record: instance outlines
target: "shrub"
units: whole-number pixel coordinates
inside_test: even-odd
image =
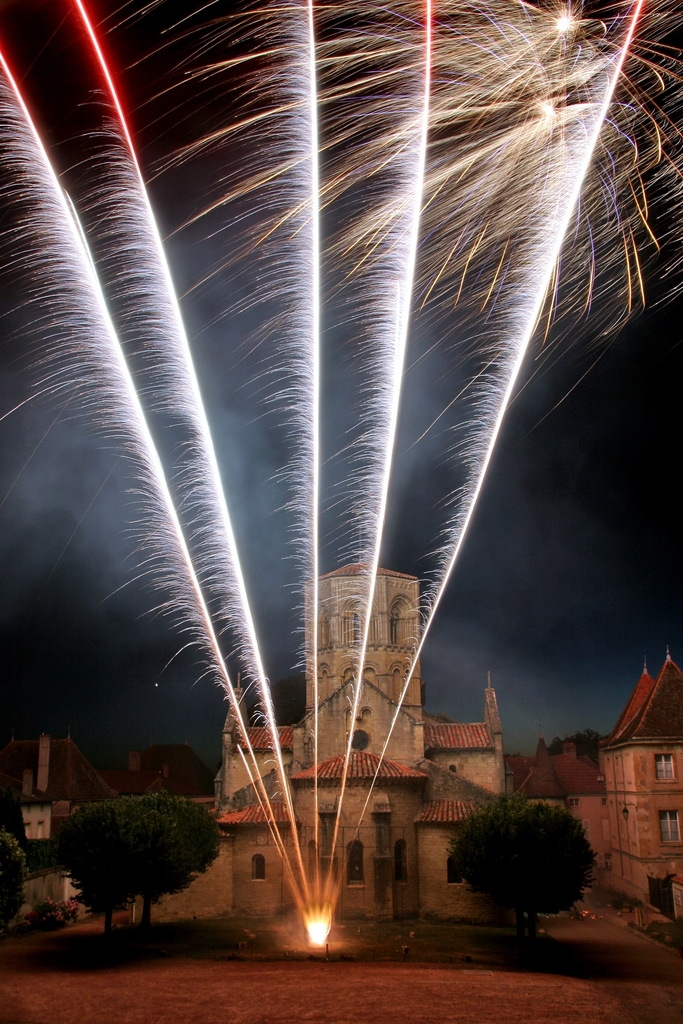
[[[44,870],[57,867],[59,863],[57,855],[57,849],[56,840],[52,839],[32,839],[27,841],[26,858],[28,872]]]
[[[20,909],[23,901],[23,888],[26,874],[25,857],[16,838],[4,830],[0,828],[0,931],[8,925]]]
[[[77,918],[79,908],[76,900],[58,901],[47,899],[38,905],[25,916],[24,920],[27,927],[43,930],[53,930],[63,927]]]

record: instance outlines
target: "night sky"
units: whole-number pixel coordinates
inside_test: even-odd
[[[541,729],[547,739],[589,727],[603,733],[612,727],[644,665],[657,674],[669,649],[683,663],[683,562],[679,488],[683,299],[662,276],[663,261],[677,251],[674,230],[665,254],[647,269],[648,308],[604,340],[585,317],[530,352],[496,449],[465,544],[421,658],[428,710],[462,720],[481,720],[487,673],[498,694],[507,752],[531,753]],[[123,766],[127,749],[188,741],[212,768],[218,760],[225,701],[199,654],[187,649],[181,625],[158,610],[167,595],[141,576],[144,513],[137,500],[135,462],[95,429],[98,415],[64,393],[41,394],[52,330],[29,269],[13,260],[20,239],[6,139],[0,169],[3,192],[0,359],[0,651],[3,683],[0,740],[69,734],[98,767]],[[292,544],[292,518],[283,466],[291,459],[277,332],[282,306],[248,303],[263,267],[225,268],[202,287],[194,287],[238,244],[245,205],[233,204],[188,229],[176,230],[220,183],[225,153],[205,153],[181,166],[163,170],[164,156],[208,128],[216,113],[186,87],[166,95],[162,84],[182,79],[178,52],[159,31],[173,22],[173,5],[163,4],[144,19],[131,18],[143,4],[96,5],[105,22],[110,58],[118,70],[179,293],[220,462],[268,674],[273,681],[300,670],[300,570]],[[417,320],[409,354],[387,534],[380,562],[389,568],[426,578],[447,497],[460,480],[448,453],[455,420],[432,431],[423,445],[411,446],[456,390],[450,354],[431,354],[430,325]],[[0,3],[0,38],[30,97],[69,191],[87,209],[94,189],[107,187],[82,136],[99,123],[97,76],[74,27],[49,4]],[[367,408],[368,395],[360,397],[344,304],[331,297],[326,313],[324,347],[325,436],[327,453],[340,452]],[[353,560],[354,524],[346,460],[330,457],[324,469],[323,572]],[[657,194],[659,223],[667,232],[674,198]],[[158,418],[160,445],[172,458],[178,439]],[[456,340],[468,327],[455,313],[446,333]],[[249,157],[239,145],[232,154],[236,163]],[[28,6],[40,15],[28,29]]]

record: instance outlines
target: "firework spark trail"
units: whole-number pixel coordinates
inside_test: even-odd
[[[432,64],[432,0],[426,0],[424,11],[424,76],[422,106],[418,127],[415,161],[410,188],[411,201],[406,203],[408,225],[396,230],[407,234],[406,251],[403,256],[403,274],[397,289],[396,312],[381,342],[382,348],[387,354],[385,406],[380,411],[379,417],[384,447],[383,460],[379,468],[374,531],[374,541],[368,561],[367,590],[365,597],[362,637],[359,647],[348,738],[342,772],[332,848],[336,846],[351,755],[353,735],[353,724],[357,716],[363,683],[363,671],[372,618],[372,612],[386,512],[398,420],[401,388],[416,267],[425,176],[430,109]],[[328,887],[334,883],[331,872]]]
[[[82,350],[67,361],[64,370],[56,369],[53,376],[58,379],[68,371],[69,387],[86,388],[91,404],[97,396],[98,427],[121,440],[143,472],[136,477],[145,497],[146,509],[155,525],[154,533],[148,525],[143,532],[144,543],[152,551],[143,574],[152,576],[156,584],[170,587],[172,597],[165,610],[172,610],[183,622],[183,631],[191,630],[194,635],[191,644],[201,646],[209,657],[213,669],[222,679],[244,736],[251,763],[244,762],[277,846],[286,860],[286,848],[274,819],[239,703],[220,652],[220,647],[157,451],[109,313],[86,241],[72,205],[68,203],[29,111],[1,50],[0,63],[22,120],[6,104],[4,113],[19,155],[13,161],[24,168],[25,192],[40,197],[40,215],[46,263],[39,268],[53,274],[59,264],[79,301],[84,304],[90,295],[94,301],[77,317],[89,340],[88,353]],[[38,266],[31,269],[40,277]],[[50,387],[59,387],[53,378]]]
[[[114,156],[108,160],[108,168],[120,171],[107,193],[110,201],[113,189],[129,196],[125,208],[130,240],[137,254],[144,240],[145,260],[129,261],[118,274],[128,301],[132,295],[134,307],[145,311],[149,377],[157,400],[173,415],[181,414],[190,431],[191,470],[177,478],[192,510],[194,557],[203,586],[213,594],[223,621],[240,637],[239,654],[258,693],[262,714],[269,730],[281,792],[288,812],[301,886],[306,886],[306,877],[297,834],[295,814],[268,682],[261,655],[232,523],[189,344],[165,252],[121,101],[95,29],[82,0],[74,0],[108,87],[139,187],[134,190],[125,180],[125,170]],[[149,328],[149,321],[163,326],[155,336]],[[116,246],[117,267],[121,268],[121,245]],[[119,224],[123,220],[119,206]]]
[[[319,699],[318,659],[319,563],[320,445],[321,280],[320,269],[321,248],[320,225],[320,189],[318,103],[316,56],[316,34],[314,0],[308,0],[308,56],[310,136],[310,185],[311,207],[310,213],[311,237],[311,334],[310,409],[309,417],[311,425],[310,480],[310,530],[311,596],[309,605],[312,609],[311,621],[308,625],[310,639],[306,653],[306,662],[313,681],[313,759],[315,767],[314,778],[314,840],[316,854],[314,888],[317,897],[320,888],[319,875],[319,825],[318,802],[318,749]]]
[[[605,70],[598,77],[605,80],[600,96],[595,95],[592,103],[583,105],[583,116],[577,120],[573,135],[566,147],[559,169],[559,181],[550,179],[546,189],[546,223],[542,227],[542,242],[528,263],[523,284],[517,282],[515,288],[529,296],[529,304],[508,315],[514,326],[500,353],[500,368],[491,383],[491,392],[481,414],[484,427],[472,459],[474,469],[461,512],[451,520],[449,531],[450,551],[444,561],[441,578],[428,597],[422,633],[405,680],[398,707],[385,740],[380,760],[385,756],[390,737],[429,630],[458,558],[479,497],[509,403],[556,271],[565,239],[579,202],[580,195],[593,160],[599,137],[607,117],[642,11],[644,0],[637,0],[619,20],[619,28],[627,19],[625,37],[614,59],[609,74]]]
[[[403,701],[433,618],[451,576],[483,484],[506,408],[514,391],[525,354],[549,293],[559,288],[560,253],[644,4],[630,3],[630,29],[598,102],[595,84],[607,75],[608,49],[592,39],[584,40],[585,50],[596,54],[596,62],[577,58],[564,63],[548,12],[522,5],[445,3],[440,11],[449,11],[459,42],[443,46],[446,57],[432,77],[431,111],[427,78],[427,106],[422,124],[426,133],[428,113],[433,131],[427,165],[423,161],[420,199],[412,211],[415,246],[418,227],[423,224],[420,265],[408,259],[409,272],[392,270],[402,255],[395,253],[408,232],[396,227],[406,219],[406,193],[393,187],[402,173],[396,167],[415,166],[415,123],[405,116],[406,79],[412,80],[419,63],[413,43],[383,35],[385,26],[396,13],[412,24],[407,36],[416,37],[415,3],[399,0],[391,12],[373,7],[366,26],[341,44],[349,50],[335,85],[326,95],[322,82],[339,53],[338,41],[321,46],[325,56],[317,60],[312,0],[287,2],[250,15],[259,26],[293,14],[295,44],[287,54],[290,81],[268,77],[266,88],[277,85],[277,102],[226,130],[231,135],[249,127],[261,131],[276,152],[264,170],[255,161],[241,186],[228,197],[260,196],[264,187],[291,178],[298,186],[288,193],[289,210],[278,195],[272,217],[261,222],[246,243],[247,252],[260,244],[262,254],[283,225],[291,230],[287,272],[301,279],[287,298],[295,297],[296,313],[291,317],[295,368],[289,397],[299,422],[297,457],[291,461],[302,479],[297,513],[311,538],[313,630],[309,619],[304,645],[307,663],[315,674],[314,763],[317,765],[317,628],[314,626],[318,610],[319,337],[311,349],[310,336],[318,338],[320,320],[320,207],[357,187],[370,186],[361,200],[363,217],[355,209],[329,252],[343,255],[345,281],[380,296],[374,328],[384,314],[390,326],[383,335],[387,359],[382,383],[373,392],[372,412],[364,414],[366,427],[377,420],[378,408],[390,404],[389,424],[381,440],[369,430],[349,446],[364,469],[355,475],[356,509],[362,505],[367,591],[361,595],[366,614],[353,704],[358,709],[394,444],[401,373],[394,375],[387,370],[391,358],[393,368],[402,367],[411,300],[416,308],[434,309],[443,320],[455,305],[487,310],[487,331],[472,342],[472,352],[481,361],[470,387],[478,432],[467,449],[460,446],[470,483],[440,549],[440,579],[427,597],[427,617],[401,696]],[[142,226],[141,205],[149,205],[126,122],[101,53],[101,59],[139,183],[130,187],[130,168],[114,155],[113,165],[120,182],[112,193],[131,199],[130,216],[124,221],[132,240],[123,246],[128,255],[153,233],[164,270],[144,271],[157,283],[163,276],[171,307],[176,301],[155,225]],[[324,106],[336,88],[343,97],[356,96],[360,114],[367,105],[367,117],[337,116],[322,134],[334,159],[347,144],[351,155],[322,188],[317,160],[318,97]],[[200,519],[204,498],[193,500],[193,537],[201,549],[194,557],[200,586],[220,596],[223,588],[222,544],[207,540]],[[246,768],[297,898],[305,899],[305,884],[294,877],[252,749],[247,749],[255,774]],[[626,291],[636,301],[641,275],[631,224],[614,213],[623,240]],[[195,460],[196,437],[187,451],[196,495],[206,491],[206,462]],[[259,663],[251,675],[266,686],[262,702],[274,745],[279,741],[267,681]],[[132,306],[146,304],[156,287],[124,268],[121,281],[132,282],[137,294]],[[281,153],[268,130],[275,118],[296,126]],[[195,415],[193,385],[181,397],[180,407],[189,420]],[[616,212],[616,174],[600,168]],[[590,285],[585,298],[587,308],[593,300],[596,258],[590,244]],[[371,77],[363,77],[374,56],[389,62]],[[516,292],[525,292],[525,308],[512,313],[510,299]],[[261,277],[268,285],[279,284],[280,264]],[[385,104],[392,130],[376,132]],[[648,214],[637,189],[633,195],[642,222]],[[167,358],[165,326],[160,328],[159,351]],[[481,62],[453,58],[479,51]],[[175,387],[175,377],[164,369],[167,389]],[[122,254],[110,245],[110,267]],[[467,17],[480,18],[471,35]],[[538,117],[539,98],[545,103],[545,118]],[[548,324],[556,313],[552,302],[548,302]],[[569,160],[562,151],[563,139],[569,139]],[[293,806],[290,809],[294,842],[297,842]],[[304,876],[301,851],[298,849],[298,873]],[[84,18],[83,0],[72,0]],[[548,244],[542,246],[532,237],[536,231]],[[231,689],[231,706],[242,714]],[[213,143],[207,136],[195,152]],[[273,336],[280,327],[274,321],[268,327]],[[534,195],[536,211],[523,195]],[[421,214],[421,195],[430,196]],[[284,765],[279,770],[287,793]],[[266,46],[257,56],[259,60],[270,52]],[[239,635],[240,626],[224,616]],[[156,375],[159,360],[149,359]],[[561,68],[561,82],[551,63]],[[374,347],[375,332],[367,332]]]

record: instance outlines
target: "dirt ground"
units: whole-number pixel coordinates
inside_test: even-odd
[[[351,933],[333,936],[327,952],[300,954],[282,944],[277,955],[259,950],[255,935],[243,950],[232,941],[219,945],[220,930],[171,926],[157,928],[143,945],[133,931],[122,926],[105,946],[99,922],[82,923],[56,933],[35,933],[0,941],[0,1023],[5,1024],[234,1024],[289,1024],[293,1021],[332,1024],[495,1024],[683,1024],[683,961],[673,950],[665,949],[602,917],[578,921],[565,917],[548,920],[539,955],[530,959],[514,955],[511,940],[475,943],[468,932],[445,927],[441,933],[415,923],[413,932],[386,931],[372,945],[354,946]],[[441,962],[429,955],[438,933]],[[472,953],[463,953],[462,934]],[[411,942],[406,954],[402,942]]]

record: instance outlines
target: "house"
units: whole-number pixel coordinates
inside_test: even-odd
[[[154,744],[143,752],[135,750],[128,753],[128,770],[102,769],[99,773],[108,786],[119,795],[131,795],[136,796],[163,791],[214,807],[214,782],[212,774],[192,748],[187,744]]]
[[[23,774],[22,782],[0,772],[0,791],[9,791],[15,799],[19,800],[26,835],[26,839],[41,839],[50,837],[52,805],[46,794],[37,792],[33,784],[33,773],[29,771]]]
[[[12,740],[0,753],[0,772],[9,777],[20,790],[20,800],[28,838],[48,838],[57,834],[62,822],[79,806],[88,802],[109,799],[116,795],[108,786],[71,739],[52,739],[48,734],[42,734],[38,740]]]
[[[610,872],[606,875],[605,882],[635,900],[640,900],[672,916],[674,912],[672,878],[683,873],[683,843],[681,837],[681,820],[683,816],[683,675],[667,650],[665,663],[655,680],[645,667],[614,728],[608,738],[601,743],[600,762],[606,783],[612,852]]]
[[[540,736],[535,756],[508,755],[505,759],[511,791],[522,793],[530,799],[563,806],[581,821],[585,835],[596,855],[596,865],[599,873],[609,866],[611,851],[605,779],[598,764],[589,756],[577,755],[576,744],[570,741],[564,741],[561,754],[550,755],[544,739]]]
[[[483,721],[465,724],[429,714],[425,708],[425,687],[418,658],[402,701],[401,694],[419,634],[419,581],[413,576],[384,569],[378,571],[358,702],[353,701],[358,664],[363,590],[368,577],[363,565],[349,565],[319,578],[317,664],[309,656],[306,674],[306,711],[299,723],[278,728],[282,764],[291,797],[291,810],[286,807],[274,762],[273,736],[265,725],[242,730],[233,706],[229,709],[222,736],[222,764],[216,780],[217,819],[224,839],[218,861],[185,894],[162,901],[156,916],[184,916],[215,899],[211,912],[236,912],[265,916],[294,907],[285,865],[247,766],[251,750],[258,765],[259,787],[268,793],[286,854],[298,849],[310,879],[319,866],[333,869],[340,884],[336,911],[338,919],[399,919],[421,915],[438,918],[501,921],[503,912],[487,900],[470,892],[449,866],[449,845],[459,820],[504,790],[503,736],[495,693],[490,684],[483,692]],[[307,615],[310,651],[313,616]]]

